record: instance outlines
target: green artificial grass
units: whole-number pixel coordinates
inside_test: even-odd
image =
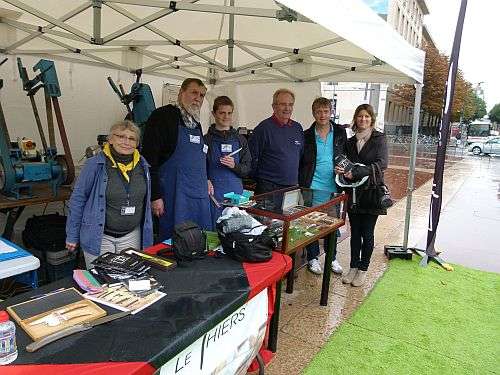
[[[456,266],[454,272],[448,272],[433,263],[426,268],[419,267],[417,259],[411,262],[397,259],[391,261],[389,268],[357,311],[333,335],[304,371],[304,375],[342,374],[500,374],[500,275]]]

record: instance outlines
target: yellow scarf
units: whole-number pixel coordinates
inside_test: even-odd
[[[130,178],[128,172],[134,169],[138,163],[140,159],[140,155],[137,149],[134,150],[133,159],[130,163],[126,164],[121,163],[117,163],[112,156],[109,143],[105,143],[103,147],[103,153],[109,158],[112,163],[112,168],[118,168],[124,177],[127,182],[130,182]]]

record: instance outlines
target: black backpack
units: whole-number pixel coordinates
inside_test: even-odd
[[[65,229],[66,225],[66,216],[57,214],[50,214],[39,216],[35,215],[27,220],[22,235],[23,242],[26,247],[36,249],[40,251],[55,252],[65,250],[66,233]]]
[[[196,223],[189,221],[176,225],[174,228],[172,239],[173,250],[175,258],[178,262],[191,261],[197,259],[202,259],[206,254],[206,238],[200,227]]]

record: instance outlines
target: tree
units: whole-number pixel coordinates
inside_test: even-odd
[[[467,122],[471,122],[477,119],[480,119],[487,115],[486,105],[485,101],[480,97],[477,94],[473,89],[469,99],[470,100],[471,100],[473,104],[474,111],[472,114],[472,116],[468,117],[465,114],[463,119]]]
[[[424,49],[426,53],[424,72],[424,86],[422,92],[421,108],[433,115],[440,116],[441,114],[446,81],[448,76],[449,60],[447,56],[441,53],[435,48],[428,44],[424,44]],[[473,98],[474,92],[471,84],[464,79],[462,71],[458,70],[456,79],[454,97],[452,108],[452,121],[458,121],[462,112],[465,118],[472,118],[476,110],[476,102]],[[415,91],[413,85],[397,85],[393,92],[393,99],[396,103],[408,106],[413,106]]]
[[[499,124],[500,122],[500,103],[496,104],[495,104],[489,113],[489,117],[491,121],[496,123]]]

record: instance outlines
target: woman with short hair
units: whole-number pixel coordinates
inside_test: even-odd
[[[149,166],[137,149],[140,138],[140,130],[133,122],[126,120],[114,124],[110,129],[107,142],[100,153],[87,160],[75,184],[69,203],[69,211],[66,227],[66,248],[73,251],[79,244],[84,253],[87,269],[94,259],[105,252],[117,253],[128,248],[142,249],[152,245],[153,233],[150,200],[150,181]]]

